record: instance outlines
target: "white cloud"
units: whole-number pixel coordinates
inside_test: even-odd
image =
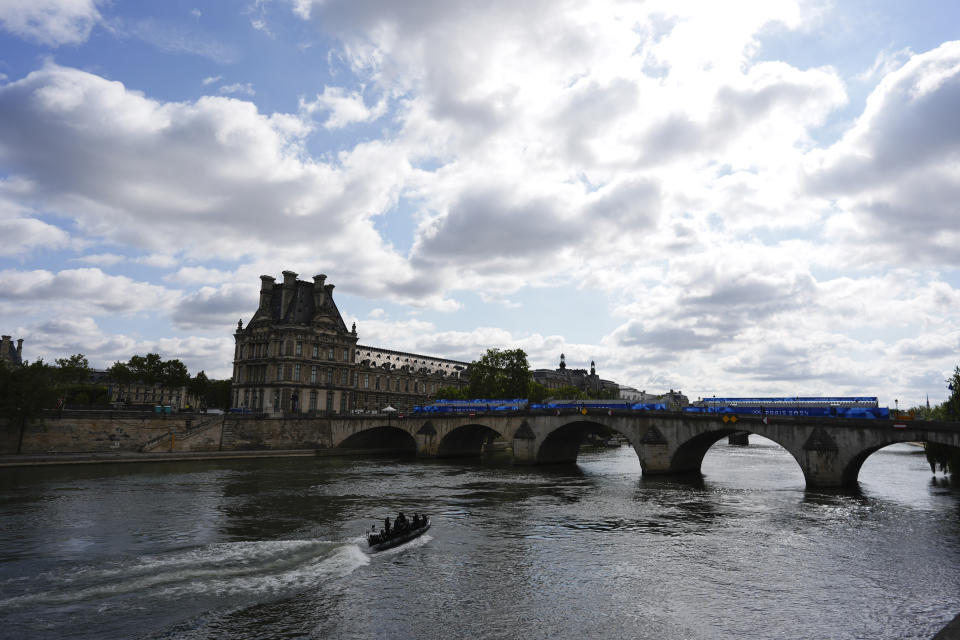
[[[147,18],[133,23],[115,22],[117,32],[122,35],[130,35],[138,38],[164,52],[173,53],[183,53],[204,57],[216,62],[227,64],[234,63],[238,56],[237,51],[230,45],[222,43],[212,34],[196,25],[176,23],[154,18]]]
[[[915,55],[904,65],[884,78],[868,99],[866,108],[852,129],[829,150],[809,154],[808,169],[813,192],[832,199],[838,209],[852,214],[853,226],[845,229],[846,237],[837,239],[875,248],[870,259],[885,263],[894,254],[901,263],[960,265],[960,254],[956,250],[960,237],[960,222],[956,214],[956,203],[960,197],[960,122],[955,116],[960,100],[960,45],[959,41],[945,43],[932,51]]]
[[[301,100],[301,109],[308,114],[312,114],[317,111],[330,113],[323,125],[326,129],[334,129],[341,128],[353,123],[374,121],[386,113],[387,103],[383,97],[374,107],[367,107],[362,94],[358,92],[347,93],[343,88],[326,86],[322,94],[318,95],[315,101],[311,102]]]
[[[332,81],[291,113],[263,113],[248,99],[253,83],[224,84],[218,75],[202,80],[224,94],[171,103],[84,71],[51,65],[0,87],[0,162],[7,178],[0,196],[0,217],[24,239],[18,260],[41,254],[43,233],[80,252],[79,262],[108,268],[112,250],[163,274],[158,281],[184,288],[176,300],[164,285],[150,293],[178,331],[223,335],[255,309],[259,273],[327,273],[340,291],[424,309],[457,310],[462,291],[496,308],[452,332],[433,315],[394,321],[376,310],[358,321],[362,342],[470,360],[490,346],[522,346],[540,366],[554,366],[561,350],[582,367],[596,359],[602,375],[643,388],[663,385],[696,393],[727,385],[744,392],[825,392],[914,388],[946,365],[957,330],[957,293],[944,270],[957,263],[957,153],[955,44],[917,55],[907,50],[880,54],[862,82],[883,77],[855,126],[830,150],[817,150],[817,141],[848,98],[839,70],[829,66],[806,68],[761,57],[771,31],[809,29],[816,16],[808,3],[785,0],[734,3],[507,2],[296,2],[286,5],[321,31],[315,42],[338,42],[327,54]],[[577,344],[529,326],[524,333],[488,325],[544,285],[565,291],[572,307],[610,300],[594,312],[606,335]],[[152,21],[132,30],[165,51],[195,53],[222,60],[238,55],[187,20],[189,28]],[[18,303],[40,310],[47,299],[27,292],[0,317],[9,324]],[[200,347],[229,361],[229,338]],[[123,335],[125,348],[143,348],[149,339]],[[110,313],[95,302],[83,318]]]
[[[133,280],[124,276],[111,276],[96,268],[83,268],[52,272],[44,270],[21,271],[10,269],[0,271],[0,288],[4,293],[0,306],[5,315],[16,308],[26,317],[40,311],[73,310],[79,314],[124,314],[169,309],[178,295],[177,291]]]
[[[87,40],[94,25],[101,21],[102,17],[97,8],[102,2],[98,0],[4,0],[0,5],[0,25],[7,31],[23,38],[51,46],[79,44]]]
[[[239,94],[252,96],[256,93],[251,83],[238,83],[240,82],[222,86],[218,89],[220,93],[225,95],[234,94]]]

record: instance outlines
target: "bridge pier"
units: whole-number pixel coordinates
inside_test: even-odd
[[[728,444],[734,446],[749,446],[749,432],[738,432],[728,436]]]
[[[700,474],[703,458],[713,444],[732,435],[748,433],[766,438],[782,446],[795,460],[810,488],[855,487],[861,465],[876,450],[897,442],[931,442],[960,448],[960,425],[918,421],[911,423],[883,420],[840,420],[829,418],[776,417],[768,420],[753,416],[741,416],[737,422],[724,422],[717,416],[659,412],[620,415],[611,411],[569,414],[559,412],[471,416],[458,415],[409,418],[392,423],[382,417],[361,419],[351,417],[329,421],[331,446],[382,448],[386,445],[408,451],[415,449],[417,457],[481,457],[485,443],[493,438],[512,443],[514,462],[518,464],[576,463],[580,443],[588,433],[611,429],[629,438],[645,475],[677,475]]]

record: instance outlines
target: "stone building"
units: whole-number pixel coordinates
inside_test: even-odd
[[[415,404],[423,404],[439,387],[464,385],[461,375],[469,365],[462,362],[360,345],[355,324],[348,330],[333,299],[334,284],[327,284],[325,274],[314,276],[313,282],[300,281],[296,273],[284,270],[282,284],[270,276],[262,275],[258,309],[245,327],[239,322],[235,336],[232,407],[259,413],[322,413],[379,412],[389,405],[401,412],[409,412]]]
[[[18,366],[22,364],[22,347],[23,339],[18,339],[15,347],[12,341],[11,336],[7,335],[3,335],[0,344],[0,361],[10,365],[16,365]]]
[[[532,372],[534,381],[545,386],[551,390],[555,390],[570,386],[574,387],[583,392],[590,394],[602,394],[610,398],[618,398],[620,385],[612,381],[601,379],[596,373],[596,365],[592,360],[589,372],[584,369],[568,369],[565,360],[565,355],[561,352],[559,365],[557,369],[537,369]]]
[[[620,386],[620,397],[634,403],[655,404],[666,404],[670,409],[677,410],[690,405],[688,398],[679,390],[670,389],[668,393],[657,394],[649,393],[645,390],[638,390],[632,387],[626,386]]]

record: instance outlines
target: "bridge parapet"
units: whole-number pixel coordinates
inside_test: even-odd
[[[778,416],[774,418],[751,415],[739,416],[734,420],[728,415],[654,411],[642,412],[588,409],[584,411],[570,409],[495,413],[414,415],[401,418],[386,416],[346,416],[332,421],[333,446],[340,446],[359,433],[374,429],[394,430],[406,433],[418,457],[457,457],[480,454],[484,442],[493,437],[511,443],[515,464],[550,464],[575,462],[580,445],[587,433],[605,428],[626,436],[636,452],[644,474],[699,474],[703,458],[714,443],[734,433],[747,432],[768,438],[788,451],[798,463],[809,487],[834,487],[854,485],[861,465],[871,453],[885,446],[899,442],[936,442],[960,448],[960,424],[935,422]]]

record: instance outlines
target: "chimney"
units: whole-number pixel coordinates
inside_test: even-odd
[[[23,339],[18,339],[17,344],[17,352],[18,360],[19,358],[22,362],[22,347]]]
[[[11,336],[7,335],[3,335],[0,339],[0,357],[6,358],[10,352],[11,345]]]
[[[284,271],[282,272],[284,279],[282,289],[282,294],[280,316],[281,320],[285,317],[287,308],[294,297],[296,286],[297,273],[290,271]]]
[[[275,282],[275,278],[267,275],[260,275],[261,283],[259,304],[259,309],[267,309],[269,306],[272,293]]]
[[[324,286],[326,275],[324,274],[319,274],[314,276],[314,294],[313,292],[315,312],[319,312],[325,301],[325,293]]]

